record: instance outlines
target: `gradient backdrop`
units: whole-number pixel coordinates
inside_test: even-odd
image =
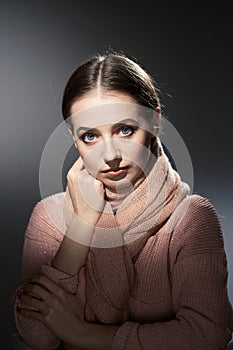
[[[134,2],[80,1],[32,1],[0,1],[0,109],[1,123],[0,132],[1,172],[1,220],[2,224],[1,241],[1,305],[0,309],[1,325],[1,349],[11,349],[11,333],[15,333],[15,328],[11,304],[11,295],[19,282],[24,232],[34,205],[40,198],[38,177],[41,154],[50,135],[62,120],[61,109],[61,98],[66,81],[73,70],[84,60],[94,53],[103,53],[109,49],[119,51],[136,58],[156,79],[161,91],[164,114],[180,133],[191,155],[194,171],[194,192],[209,198],[218,212],[222,225],[229,269],[228,289],[231,302],[233,302],[233,171],[232,85],[233,39],[231,1],[186,1],[186,5],[163,1],[144,1],[138,5]]]

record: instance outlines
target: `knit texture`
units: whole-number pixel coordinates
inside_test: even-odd
[[[87,320],[94,322],[98,321],[106,324],[114,324],[121,321],[123,310],[129,305],[130,292],[134,288],[135,278],[134,262],[137,256],[145,244],[148,238],[162,227],[171,214],[182,200],[187,196],[190,190],[189,186],[181,180],[179,175],[171,166],[159,140],[158,141],[159,149],[158,156],[154,165],[147,176],[142,183],[133,190],[118,206],[116,215],[114,215],[111,206],[107,200],[105,206],[96,226],[87,262],[87,271],[88,275],[87,284],[87,294],[88,306],[86,310],[86,316]],[[71,206],[71,211],[73,215],[72,201],[69,197],[69,191],[66,191],[67,204]],[[116,193],[112,193],[108,188],[107,195],[109,200],[116,197]],[[108,281],[108,288],[104,289],[106,277]]]
[[[132,193],[133,199],[128,206],[122,203],[114,217],[109,203],[97,226],[112,229],[115,244],[108,248],[102,248],[96,244],[90,248],[87,261],[87,303],[85,314],[87,320],[107,324],[118,323],[123,309],[128,308],[129,315],[128,320],[119,326],[114,338],[111,350],[148,350],[152,349],[165,350],[216,350],[224,349],[231,338],[233,327],[233,313],[227,291],[227,263],[221,227],[216,211],[209,200],[198,195],[187,195],[188,188],[182,184],[176,173],[172,171],[162,154],[148,178],[151,182],[150,175],[157,176],[153,187],[144,182]],[[23,253],[22,283],[13,295],[14,312],[17,328],[23,340],[34,349],[56,349],[61,342],[41,322],[26,318],[18,313],[16,308],[20,303],[18,296],[24,284],[33,273],[42,272],[70,293],[77,293],[78,278],[52,268],[50,263],[61,243],[72,216],[72,212],[67,204],[67,192],[61,192],[48,197],[37,203],[32,212],[25,234]],[[171,184],[162,195],[165,205],[157,200],[165,179]],[[153,202],[149,200],[152,190],[158,193]],[[65,349],[81,350],[77,347],[64,344]],[[130,239],[121,242],[130,231]],[[136,240],[132,235],[140,233]],[[146,191],[147,195],[142,196],[142,191]],[[155,208],[161,208],[156,213]],[[106,239],[106,230],[103,237]]]

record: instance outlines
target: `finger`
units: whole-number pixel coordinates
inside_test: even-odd
[[[66,188],[66,192],[68,196],[70,199],[71,201],[71,196],[68,184],[67,182]]]
[[[45,316],[48,312],[48,311],[46,307],[43,302],[37,299],[32,296],[27,295],[26,293],[22,293],[19,297],[20,301],[27,305],[25,305],[26,310],[27,308],[27,306],[33,307],[37,309],[37,312],[40,312],[44,314]]]
[[[22,308],[17,307],[17,309],[18,313],[25,317],[30,318],[37,320],[38,320],[44,323],[44,315],[43,317],[42,313],[35,311],[29,310]]]
[[[85,169],[85,167],[83,163],[83,161],[80,155],[79,158],[74,162],[72,166],[69,170],[67,174],[67,178],[68,180],[71,179],[71,182],[73,178],[76,177],[79,172]],[[69,180],[68,183],[69,185]]]
[[[22,301],[31,305],[37,308],[46,316],[51,308],[55,309],[60,301],[65,298],[64,297],[66,292],[52,281],[49,281],[55,284],[54,294],[46,289],[40,285],[35,283],[36,284],[29,284],[24,288],[25,294],[24,292],[19,295],[19,299]],[[22,298],[21,300],[21,296],[22,294]]]
[[[30,280],[31,284],[33,284],[37,285],[43,288],[36,288],[36,286],[32,289],[37,292],[38,292],[40,297],[45,295],[48,296],[45,292],[46,290],[51,293],[57,294],[62,288],[57,284],[46,276],[42,274],[39,274],[39,275],[31,277]]]
[[[82,170],[81,171],[83,172],[79,173],[85,176],[88,176],[92,178],[96,178],[90,174],[84,166]]]
[[[41,286],[37,284],[28,284],[23,290],[24,294],[25,294],[28,296],[38,300],[39,301],[43,301],[45,305],[52,305],[53,303],[54,298],[54,294],[48,291],[48,290]],[[23,294],[21,293],[19,297]],[[61,293],[60,290],[59,292]]]
[[[80,155],[79,157],[74,163],[72,167],[74,170],[78,172],[79,171],[81,171],[85,169],[85,167],[82,159]]]
[[[39,284],[32,283],[31,283],[27,284],[27,285],[23,287],[23,292],[30,296],[34,296],[32,297],[39,299],[37,300],[42,300],[42,296],[43,292],[45,289],[38,285]],[[42,288],[41,292],[40,289],[40,288]],[[48,292],[47,289],[45,290]]]

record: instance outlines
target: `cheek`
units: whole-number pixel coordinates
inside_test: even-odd
[[[84,165],[88,172],[90,174],[95,177],[100,169],[103,167],[102,160],[101,156],[96,148],[90,149],[89,150],[82,148],[84,149],[80,149],[79,153],[83,160]]]
[[[97,157],[85,157],[83,158],[83,162],[85,166],[85,167],[89,173],[95,177],[97,175],[98,171],[98,170],[100,167],[100,161],[97,161],[99,160],[95,158]]]
[[[122,158],[129,161],[133,163],[142,169],[144,169],[147,163],[151,153],[149,149],[143,144],[131,141],[126,143],[125,144],[123,148],[122,146]]]

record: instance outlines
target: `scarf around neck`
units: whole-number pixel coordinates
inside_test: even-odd
[[[107,198],[110,200],[105,202],[104,209],[97,222],[86,263],[87,271],[87,302],[85,310],[85,316],[88,321],[93,322],[99,321],[105,324],[114,324],[122,321],[122,310],[127,309],[129,299],[135,283],[135,275],[134,264],[139,254],[149,237],[155,234],[166,222],[179,204],[190,193],[190,188],[188,184],[182,181],[179,175],[172,167],[169,160],[164,151],[158,137],[158,156],[152,168],[148,174],[138,187],[122,198],[115,215],[112,210],[111,201],[116,199],[116,193],[107,192]],[[72,212],[72,204],[69,192],[66,188],[65,198],[69,208]]]
[[[95,227],[95,233],[91,245],[91,249],[98,248],[109,248],[127,244],[132,259],[138,253],[148,238],[152,228],[154,232],[162,226],[170,216],[178,205],[190,192],[190,188],[188,184],[182,181],[178,173],[172,167],[169,160],[164,151],[158,137],[158,144],[159,148],[158,157],[155,163],[147,176],[140,185],[122,200],[118,206],[116,214],[114,215],[110,202],[106,201],[103,211]],[[108,199],[112,200],[116,199],[116,194],[108,190],[107,195]],[[72,208],[72,203],[68,192],[66,189],[66,199]]]

